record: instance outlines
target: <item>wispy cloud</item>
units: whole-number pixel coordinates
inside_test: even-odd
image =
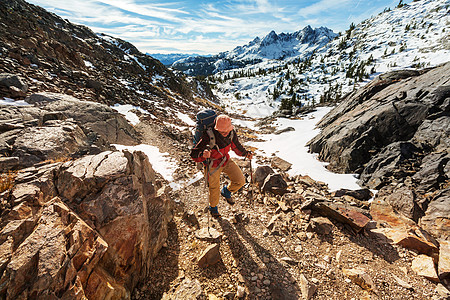
[[[279,32],[292,32],[300,29],[307,25],[311,25],[315,27],[324,26],[339,30],[347,29],[350,22],[360,22],[364,16],[379,12],[372,10],[399,0],[373,0],[369,1],[333,0],[286,0],[282,1],[260,0],[227,0],[221,1],[205,0],[201,2],[194,0],[166,0],[162,3],[155,0],[84,0],[72,1],[50,0],[26,0],[32,3],[39,5],[75,23],[87,25],[97,32],[103,32],[131,42],[144,52],[180,52],[189,53],[196,52],[201,54],[216,53],[229,50],[253,40],[256,36],[263,37],[272,30]]]
[[[323,13],[324,11],[333,10],[338,8],[342,8],[342,6],[346,6],[346,4],[354,2],[351,0],[322,0],[313,4],[300,9],[298,12],[300,15],[305,16],[315,15]]]
[[[102,3],[117,9],[147,17],[155,18],[160,19],[171,21],[178,21],[180,17],[180,14],[190,14],[182,9],[176,9],[164,7],[160,5],[142,4],[138,4],[134,1],[130,0],[96,0],[100,3]]]

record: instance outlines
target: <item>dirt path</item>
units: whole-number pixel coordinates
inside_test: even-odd
[[[233,206],[228,205],[222,198],[218,206],[223,218],[216,220],[209,218],[205,210],[207,203],[207,194],[202,180],[172,193],[176,206],[176,213],[171,223],[167,244],[157,255],[149,279],[138,288],[133,295],[133,299],[160,299],[165,292],[173,292],[185,279],[198,280],[205,294],[211,299],[235,299],[238,289],[245,289],[245,299],[302,299],[302,290],[305,286],[303,277],[310,283],[306,287],[318,286],[313,299],[430,299],[436,296],[434,284],[427,280],[414,274],[411,268],[411,262],[417,254],[402,248],[395,247],[371,236],[364,230],[357,234],[343,225],[333,221],[331,232],[326,234],[305,231],[311,219],[316,216],[303,213],[299,209],[283,211],[278,204],[281,197],[264,196],[256,192],[253,203],[249,198],[246,187],[236,195],[237,203]],[[179,179],[192,177],[197,171],[193,162],[188,159],[188,149],[180,142],[161,138],[161,129],[154,126],[140,125],[139,129],[145,131],[143,135],[144,142],[160,146],[162,151],[170,153],[180,164]],[[219,231],[223,235],[220,241],[220,262],[203,270],[198,266],[197,261],[203,250],[213,243],[197,239],[195,233],[199,229],[183,217],[189,211],[197,218],[201,229],[209,227]],[[343,269],[362,268],[373,283],[373,289],[363,288],[345,276]],[[275,215],[278,220],[275,227],[271,232],[266,226]],[[291,182],[291,188],[296,189],[304,188]],[[243,168],[244,173],[248,174],[248,168]]]

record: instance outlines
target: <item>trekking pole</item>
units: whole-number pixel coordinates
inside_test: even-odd
[[[205,188],[207,192],[208,197],[207,198],[208,203],[207,208],[209,211],[209,178],[210,168],[209,163],[210,165],[210,158],[206,159],[205,176]],[[210,235],[210,216],[209,212],[207,213],[208,217],[208,232]]]
[[[253,178],[252,163],[252,159],[249,159],[250,176],[250,196],[251,204],[253,207]]]

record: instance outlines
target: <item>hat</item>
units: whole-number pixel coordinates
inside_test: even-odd
[[[222,114],[217,117],[215,121],[215,127],[214,127],[217,131],[224,132],[228,132],[234,129],[233,125],[231,123],[231,119],[229,116],[225,115]]]

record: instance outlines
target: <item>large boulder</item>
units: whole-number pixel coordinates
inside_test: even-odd
[[[45,112],[58,112],[69,118],[73,118],[80,126],[96,133],[110,144],[136,145],[138,134],[123,116],[113,109],[103,104],[87,101],[82,101],[68,95],[53,93],[38,93],[30,96],[25,99],[27,103],[35,105]]]
[[[266,177],[262,186],[262,189],[263,193],[268,192],[270,192],[277,195],[283,195],[288,192],[287,189],[288,186],[281,174],[271,174]]]
[[[387,202],[380,198],[381,199],[376,199],[371,203],[370,214],[372,216],[373,220],[377,222],[379,228],[370,229],[371,232],[376,235],[384,236],[387,241],[401,246],[436,258],[438,255],[439,250],[437,241],[429,234],[421,228],[412,220],[400,214],[396,213],[392,207]]]
[[[449,109],[449,104],[446,100],[450,94],[450,87],[446,86],[448,77],[450,73],[450,62],[438,67],[418,72],[399,72],[399,78],[395,77],[395,73],[379,77],[360,90],[350,94],[318,124],[322,129],[321,133],[309,142],[310,151],[319,153],[319,158],[330,162],[330,168],[341,172],[351,172],[360,171],[366,163],[370,161],[374,154],[378,153],[385,147],[393,142],[409,140],[413,137],[420,126],[426,121],[432,120]],[[433,131],[441,125],[427,127]]]
[[[70,121],[59,121],[47,126],[26,128],[22,130],[15,140],[13,146],[12,157],[19,157],[18,167],[28,167],[46,160],[57,160],[66,159],[80,150],[88,148],[88,144],[87,137],[78,125]]]
[[[28,86],[24,80],[23,78],[18,75],[6,73],[0,73],[0,85],[8,88],[13,87],[18,88],[20,91],[25,92],[28,90]]]
[[[420,205],[417,201],[416,195],[412,189],[408,187],[403,185],[404,186],[394,187],[388,186],[384,187],[380,190],[376,196],[376,200],[380,200],[385,202],[391,206],[395,212],[399,213],[417,222],[424,214],[423,210]]]
[[[274,173],[273,169],[269,166],[258,166],[254,172],[253,175],[253,180],[258,186],[261,189],[266,178],[268,176],[271,174],[275,174]]]
[[[161,248],[167,237],[167,225],[172,216],[172,203],[167,195],[165,186],[154,172],[146,156],[141,152],[127,153],[109,151],[62,163],[54,163],[25,169],[17,175],[14,188],[2,196],[6,197],[0,220],[0,299],[50,298],[81,299],[104,299],[105,295],[113,299],[129,299],[133,289],[141,279],[145,278],[152,264],[152,259]]]
[[[18,169],[28,167],[46,160],[65,160],[87,154],[96,154],[112,148],[110,144],[118,144],[133,145],[138,143],[138,135],[132,125],[130,125],[124,117],[114,110],[104,105],[94,102],[82,101],[70,96],[51,93],[42,93],[30,95],[27,99],[31,106],[8,106],[0,105],[0,164],[3,170]],[[6,159],[8,157],[15,159]]]

